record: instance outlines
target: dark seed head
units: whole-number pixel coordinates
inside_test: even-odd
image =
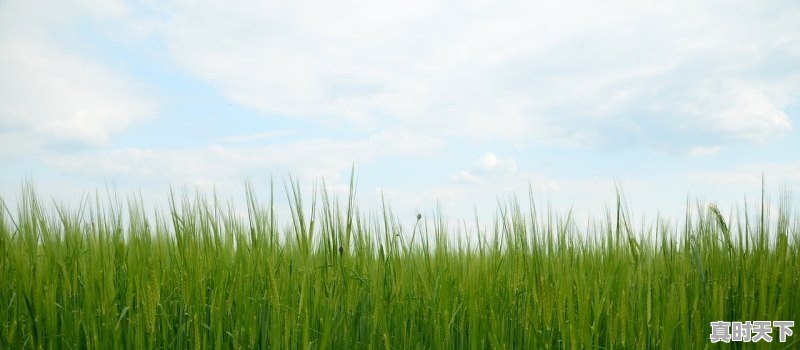
[[[339,246],[338,249],[340,255],[343,255],[343,251],[344,251],[342,246]]]
[[[417,216],[417,220],[421,220],[422,216],[422,214],[418,213]]]

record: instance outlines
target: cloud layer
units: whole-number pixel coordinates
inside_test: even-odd
[[[80,52],[80,42],[70,39],[73,30],[85,21],[105,21],[125,17],[125,7],[115,2],[82,2],[71,4],[43,4],[36,1],[8,1],[0,4],[0,74],[0,148],[19,155],[35,151],[43,146],[61,147],[71,145],[83,145],[96,146],[108,143],[111,135],[125,130],[132,121],[152,117],[155,107],[155,101],[145,94],[142,84],[118,72],[98,60]]]
[[[797,164],[787,150],[800,147],[793,139],[800,98],[800,8],[792,1],[660,1],[405,1],[401,2],[245,1],[151,1],[133,2],[82,0],[59,2],[8,0],[0,4],[0,157],[16,156],[26,162],[12,162],[5,181],[38,168],[61,185],[78,178],[95,185],[111,178],[137,186],[167,182],[195,184],[230,183],[238,187],[245,178],[293,173],[306,182],[325,177],[332,186],[341,186],[351,165],[374,169],[368,194],[384,193],[407,208],[431,207],[438,198],[468,217],[475,202],[493,207],[498,196],[534,189],[589,208],[613,198],[613,179],[619,176],[628,191],[639,191],[655,208],[692,185],[719,184],[727,190],[750,187],[764,170],[796,183]],[[130,128],[144,119],[143,128]]]
[[[685,152],[697,144],[759,142],[784,135],[793,125],[785,110],[800,85],[797,27],[800,11],[782,9],[781,3],[737,5],[735,9],[722,2],[649,2],[645,3],[576,1],[564,2],[468,2],[412,1],[401,4],[308,2],[272,3],[241,1],[234,4],[198,6],[194,3],[177,3],[164,32],[173,58],[190,72],[216,86],[232,100],[270,114],[280,114],[369,129],[399,125],[445,136],[465,136],[476,140],[511,139],[592,147],[620,147],[641,146]],[[755,74],[782,63],[782,76]]]

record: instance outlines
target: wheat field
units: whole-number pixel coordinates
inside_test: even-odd
[[[353,183],[347,198],[335,198],[322,187],[310,198],[301,198],[298,184],[290,180],[284,191],[260,194],[247,186],[247,214],[244,218],[215,198],[170,193],[170,210],[151,216],[136,197],[120,203],[97,198],[72,205],[51,204],[26,185],[13,213],[3,201],[0,229],[0,349],[267,349],[447,349],[696,349],[720,347],[709,342],[709,322],[720,320],[796,320],[800,314],[800,253],[798,214],[787,201],[781,201],[778,212],[770,214],[763,201],[756,209],[746,207],[726,217],[714,205],[690,204],[685,218],[655,220],[634,229],[619,197],[604,220],[588,225],[576,223],[569,213],[555,214],[528,202],[511,201],[501,204],[490,228],[472,225],[479,240],[455,240],[440,215],[418,216],[414,227],[402,227],[388,206],[376,212],[361,212],[356,206]],[[292,207],[290,219],[276,217],[276,198],[286,198]],[[767,348],[796,348],[800,337],[793,336],[786,343],[756,344]],[[731,343],[725,349],[755,344]]]

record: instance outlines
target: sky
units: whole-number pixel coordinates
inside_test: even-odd
[[[230,1],[0,0],[0,197],[13,203],[26,179],[32,180],[40,195],[76,204],[86,194],[112,186],[121,194],[137,193],[154,206],[166,199],[170,186],[217,191],[235,202],[243,198],[245,181],[251,181],[264,199],[271,178],[281,190],[291,173],[307,191],[322,180],[333,193],[345,193],[352,166],[356,166],[358,199],[363,211],[379,210],[382,195],[399,217],[411,223],[418,212],[428,215],[438,208],[450,220],[492,217],[499,202],[516,195],[525,202],[530,190],[538,204],[585,218],[604,215],[604,207],[614,205],[616,186],[621,187],[634,216],[682,216],[688,198],[718,202],[723,212],[760,195],[762,173],[773,198],[800,185],[800,5],[795,1],[466,1]]]

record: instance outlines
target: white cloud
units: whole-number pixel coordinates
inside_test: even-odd
[[[510,157],[506,159],[500,159],[493,153],[487,153],[477,159],[471,170],[463,170],[451,177],[451,179],[458,181],[463,181],[473,183],[480,183],[489,178],[505,177],[514,174],[517,170],[516,161]]]
[[[5,53],[0,59],[0,76],[3,82],[0,88],[3,92],[0,105],[0,122],[13,130],[22,130],[45,141],[75,141],[96,145],[106,143],[112,133],[124,130],[132,121],[150,116],[152,112],[152,103],[135,96],[133,85],[117,77],[103,67],[67,52],[30,43],[11,43],[7,41],[0,44],[0,49]]]
[[[754,142],[763,142],[784,135],[793,128],[790,118],[763,93],[757,89],[740,81],[725,81],[709,87],[703,86],[694,90],[689,93],[693,98],[681,107],[689,115],[695,117],[693,126],[706,128],[726,135],[730,138]]]
[[[739,164],[725,170],[715,170],[689,171],[686,175],[688,179],[705,185],[712,186],[730,188],[735,188],[739,191],[746,189],[752,190],[761,187],[762,177],[770,183],[777,184],[797,185],[800,184],[800,162],[796,162],[778,163],[774,162],[772,163],[749,163]]]
[[[62,142],[95,145],[107,143],[112,134],[124,130],[131,122],[153,115],[155,105],[154,100],[143,93],[143,88],[110,68],[65,46],[66,42],[55,33],[76,27],[81,20],[91,18],[107,20],[122,17],[126,8],[117,2],[58,4],[19,1],[7,1],[0,5],[0,68],[0,144],[23,142],[13,148],[16,153],[35,150],[43,145]]]
[[[718,154],[721,150],[721,146],[696,146],[689,151],[688,154],[691,157],[699,157],[710,156]]]
[[[470,171],[463,170],[461,171],[451,177],[451,179],[457,181],[461,181],[471,183],[478,183],[482,182],[482,178],[481,177],[470,172]]]
[[[504,159],[499,159],[492,153],[487,153],[479,158],[475,166],[476,171],[486,174],[509,174],[513,173],[517,170],[516,163],[513,158]]]
[[[483,2],[459,3],[420,1],[393,3],[331,3],[307,1],[280,3],[242,1],[231,4],[181,2],[169,7],[169,19],[165,26],[167,43],[174,60],[195,75],[215,85],[232,100],[267,113],[276,113],[375,130],[398,125],[443,136],[459,135],[477,139],[533,140],[545,143],[583,146],[643,144],[647,146],[685,149],[703,142],[759,142],[783,135],[792,125],[784,110],[799,90],[797,78],[761,78],[751,72],[767,68],[776,60],[795,62],[800,11],[787,4],[743,5],[734,10],[727,4],[689,1],[631,3],[626,1],[514,2]],[[689,140],[674,141],[688,129],[695,135]]]
[[[364,139],[347,140],[309,139],[265,146],[237,147],[214,145],[193,149],[121,149],[71,155],[60,155],[47,158],[47,163],[60,172],[105,178],[109,177],[131,181],[171,181],[179,183],[213,183],[230,181],[237,183],[248,177],[278,175],[290,173],[310,183],[324,177],[334,185],[343,180],[342,175],[354,164],[358,165],[380,157],[437,152],[443,143],[437,139],[401,130],[391,132],[381,132]]]

